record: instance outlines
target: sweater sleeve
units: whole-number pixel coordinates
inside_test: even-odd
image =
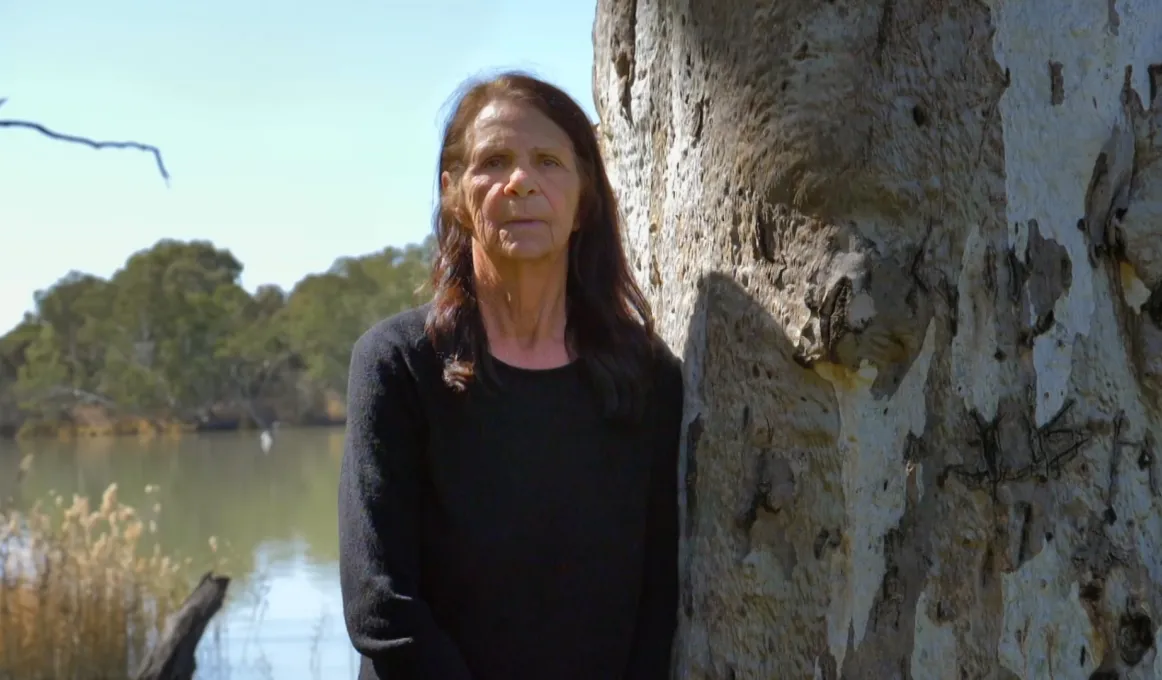
[[[625,680],[668,680],[671,676],[672,645],[677,623],[679,599],[678,549],[679,545],[678,468],[681,422],[683,415],[683,389],[681,368],[676,359],[664,367],[665,372],[656,398],[660,405],[660,416],[656,421],[654,461],[650,486],[642,588],[634,640]]]
[[[402,357],[401,342],[395,341],[385,326],[370,330],[355,343],[350,366],[345,449],[341,465],[338,500],[340,581],[345,623],[354,648],[371,662],[377,677],[394,680],[470,680],[469,669],[452,640],[438,626],[428,605],[419,595],[420,460],[426,424],[419,408],[417,390]]]

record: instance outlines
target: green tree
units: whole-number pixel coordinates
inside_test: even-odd
[[[337,260],[328,271],[307,276],[288,293],[275,286],[260,286],[252,295],[241,286],[242,264],[230,252],[205,241],[162,240],[130,256],[110,279],[74,271],[35,295],[36,309],[21,325],[0,339],[0,430],[8,431],[22,419],[67,420],[76,404],[100,404],[113,413],[217,427],[252,419],[265,428],[272,420],[308,422],[330,418],[329,405],[344,395],[351,345],[360,334],[379,319],[423,302],[430,294],[425,285],[435,244],[429,237],[425,242]]]

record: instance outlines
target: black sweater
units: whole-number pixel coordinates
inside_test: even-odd
[[[677,613],[678,482],[677,463],[682,400],[681,367],[670,353],[658,362],[646,421],[633,429],[605,421],[577,363],[550,370],[526,370],[495,362],[502,386],[489,392],[474,384],[466,394],[456,394],[442,383],[442,364],[423,332],[427,304],[378,323],[354,345],[349,381],[347,435],[339,488],[340,571],[346,625],[355,648],[362,654],[361,680],[667,680]]]

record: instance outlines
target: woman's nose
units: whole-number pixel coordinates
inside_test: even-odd
[[[523,197],[536,192],[536,188],[535,183],[529,172],[521,165],[517,165],[510,176],[508,186],[508,190],[515,195]]]

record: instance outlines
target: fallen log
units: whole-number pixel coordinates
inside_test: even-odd
[[[195,651],[208,623],[222,606],[230,581],[229,577],[215,575],[211,572],[207,572],[167,626],[160,641],[149,651],[133,680],[192,680],[196,668]]]

